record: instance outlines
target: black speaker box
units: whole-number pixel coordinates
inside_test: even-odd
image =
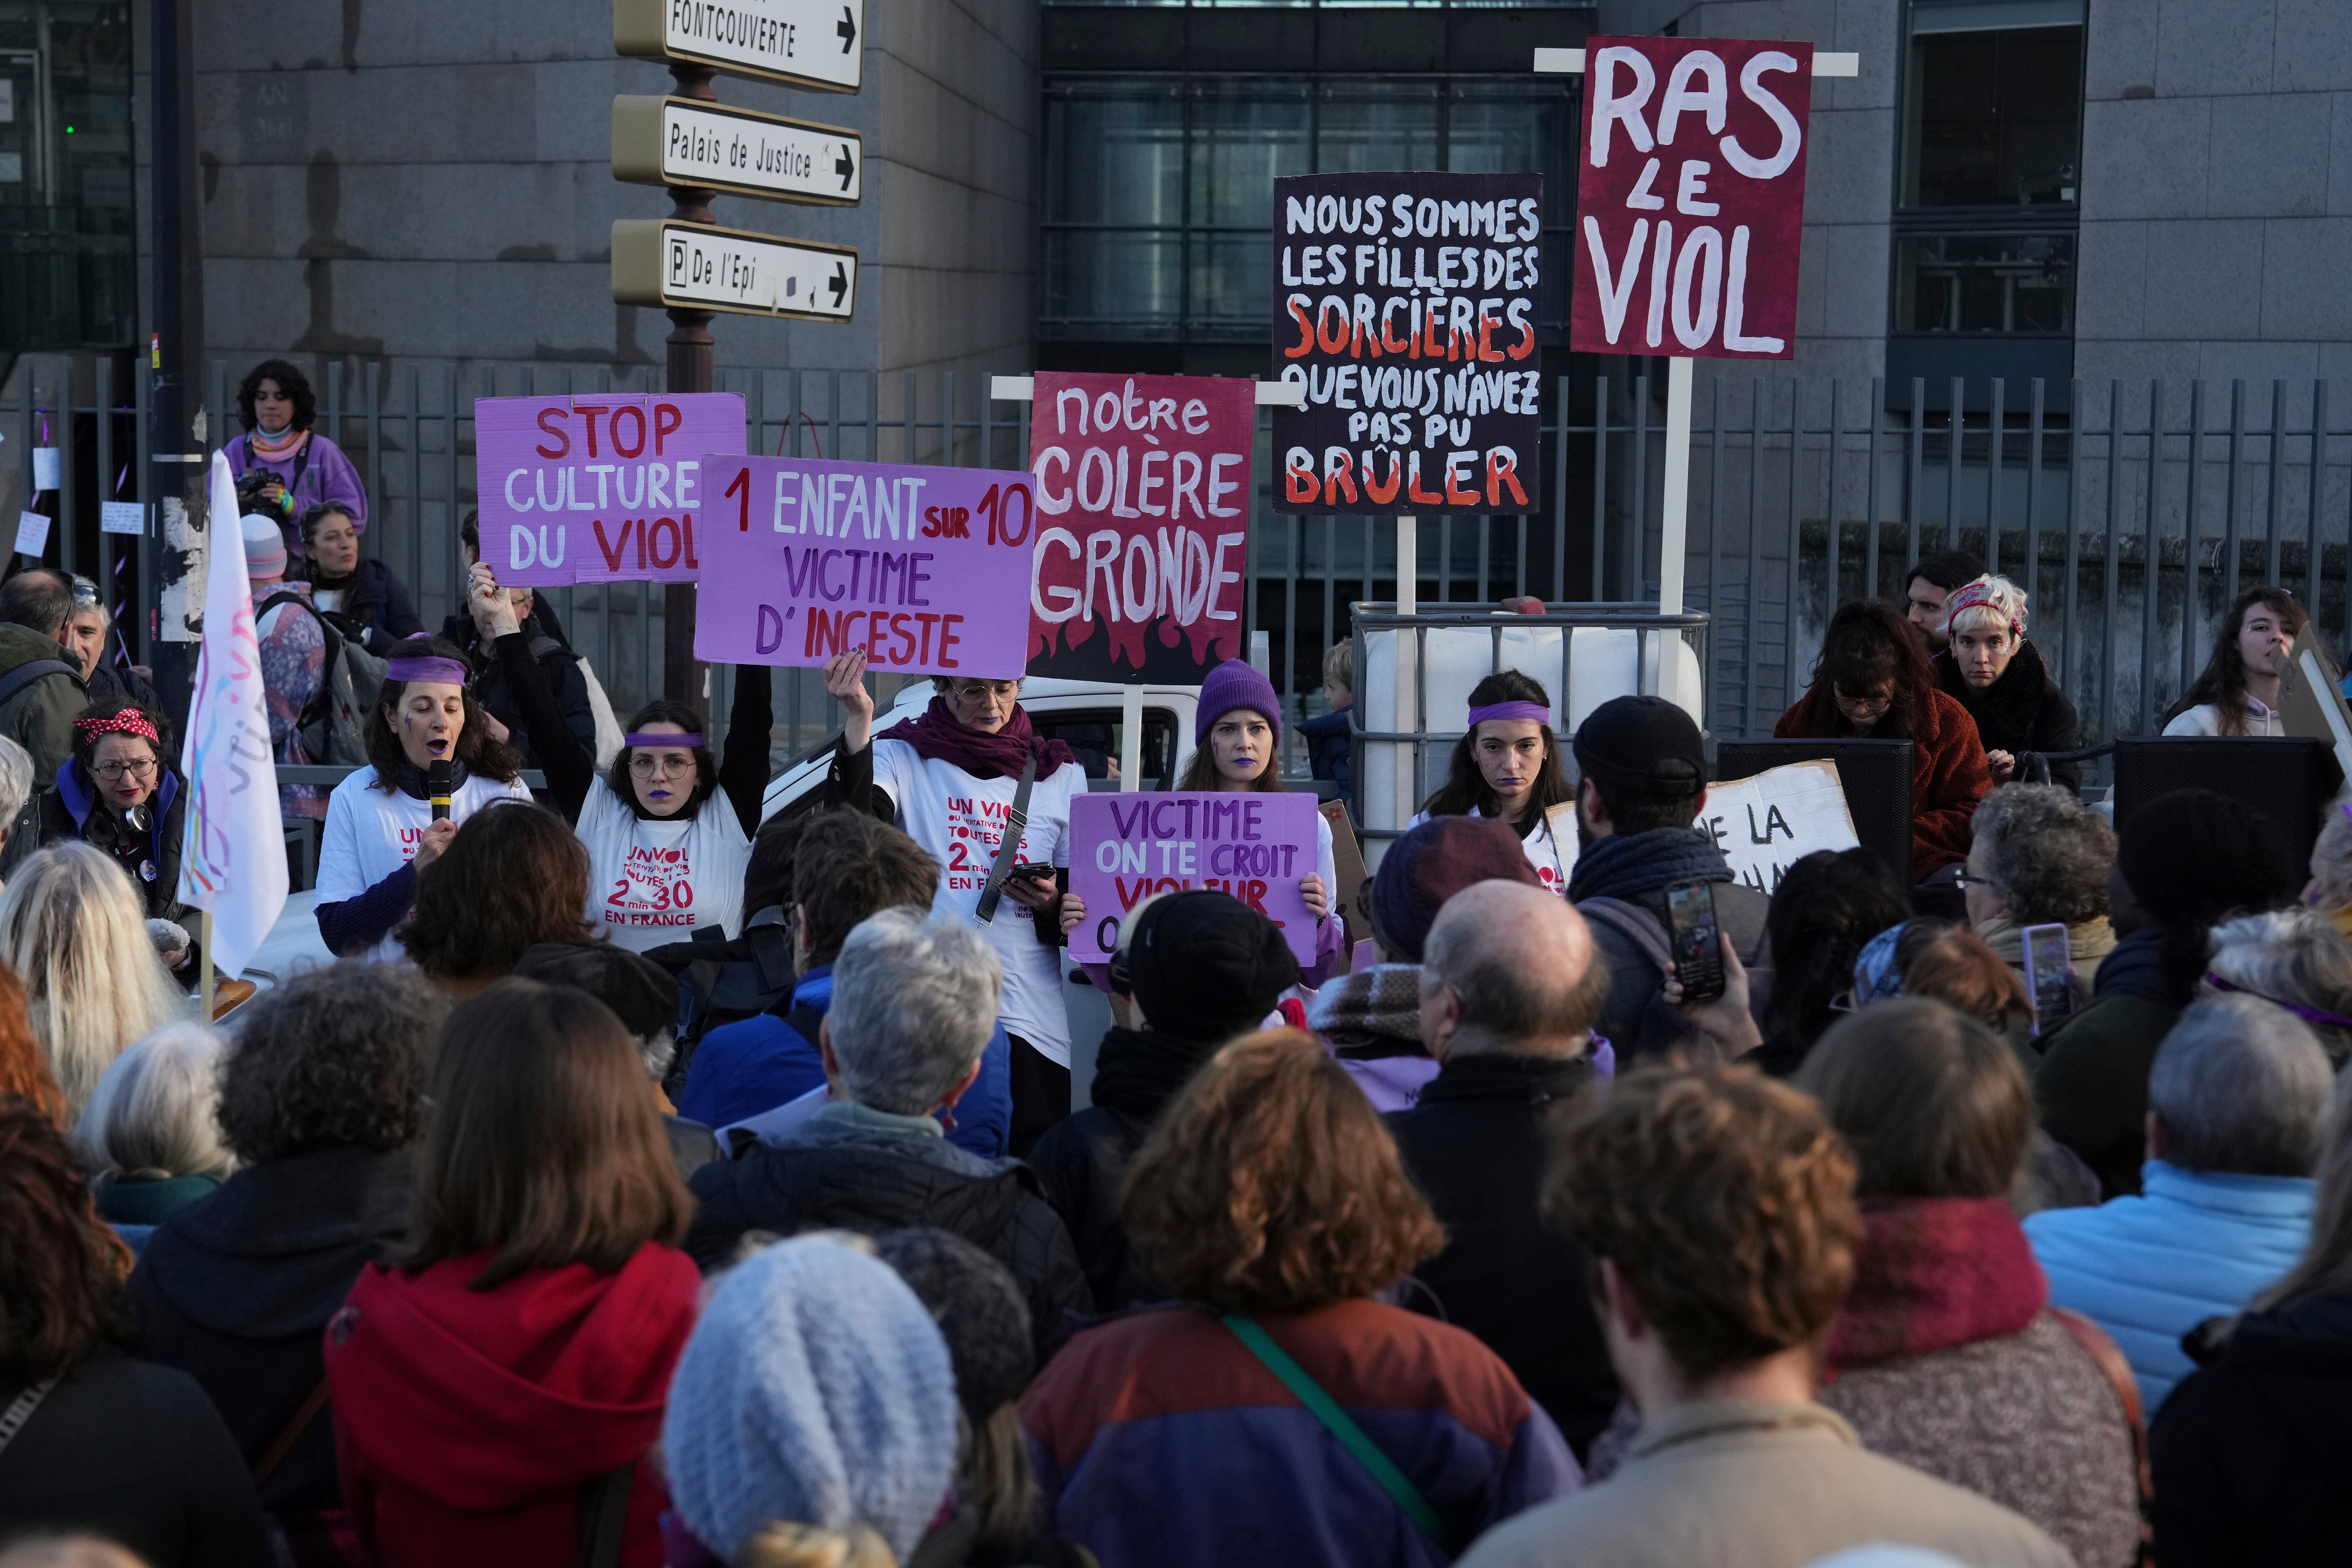
[[[2331,748],[2320,739],[2299,737],[2167,737],[2117,740],[2114,757],[2116,826],[2120,832],[2142,805],[2167,794],[2188,789],[2208,790],[2236,800],[2261,816],[2269,826],[2271,837],[2298,885],[2305,876],[2325,809],[2343,781]]]

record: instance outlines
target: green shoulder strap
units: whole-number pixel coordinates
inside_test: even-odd
[[[1449,1530],[1426,1498],[1319,1384],[1297,1364],[1251,1316],[1229,1313],[1221,1320],[1244,1345],[1316,1416],[1396,1502],[1414,1525],[1450,1559],[1458,1549]]]

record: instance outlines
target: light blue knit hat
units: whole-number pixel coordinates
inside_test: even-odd
[[[803,1238],[772,1246],[721,1277],[676,1368],[662,1436],[672,1498],[688,1526],[710,1551],[731,1562],[751,1536],[772,1521],[840,1529],[862,1522],[880,1534],[901,1562],[908,1558],[938,1515],[950,1484],[959,1445],[957,1389],[948,1349],[928,1309],[887,1264],[833,1241]]]

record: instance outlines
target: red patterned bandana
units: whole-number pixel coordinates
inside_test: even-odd
[[[1990,590],[1971,583],[1952,593],[1946,604],[1946,623],[1948,627],[1962,610],[1977,607],[1991,608],[2007,622],[2013,637],[2021,639],[2023,633],[2022,619],[2010,616],[2002,610]]]
[[[160,736],[152,722],[134,709],[125,709],[101,717],[80,717],[74,721],[75,726],[84,738],[93,742],[105,733],[122,733],[143,738],[160,747]]]

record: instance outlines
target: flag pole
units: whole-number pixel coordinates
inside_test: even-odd
[[[209,910],[198,910],[197,914],[199,953],[199,986],[203,1021],[209,1024],[214,1020],[215,1003],[215,973],[214,965],[212,916]]]

